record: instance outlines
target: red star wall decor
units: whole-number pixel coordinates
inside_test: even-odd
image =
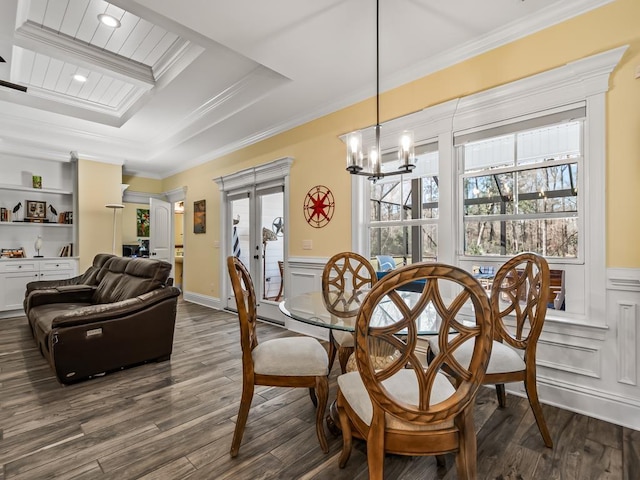
[[[332,193],[326,186],[318,185],[311,188],[306,195],[303,208],[306,221],[310,225],[315,228],[321,228],[328,224],[333,215],[335,206],[334,198]]]

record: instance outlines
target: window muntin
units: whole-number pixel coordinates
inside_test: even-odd
[[[416,147],[416,169],[409,174],[385,178],[369,184],[370,198],[369,250],[372,258],[379,254],[390,255],[405,263],[434,259],[437,255],[437,228],[439,195],[438,178],[438,154],[435,143]],[[386,158],[391,160],[397,158],[396,151],[383,154],[383,165]]]
[[[459,147],[463,163],[462,186],[462,200],[464,255],[513,255],[523,251],[533,251],[549,257],[575,258],[579,256],[579,225],[578,176],[582,161],[582,120],[563,123],[471,142]]]

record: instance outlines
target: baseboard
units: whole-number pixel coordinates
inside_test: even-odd
[[[539,398],[541,403],[550,405],[628,428],[640,431],[640,404],[636,399],[609,392],[561,381],[557,379],[550,380],[551,384],[538,376],[537,382]],[[506,384],[507,393],[527,398],[523,383],[518,384]]]
[[[17,317],[25,316],[25,314],[24,310],[20,309],[16,310],[4,311],[0,312],[0,319],[3,319]]]
[[[219,298],[213,297],[191,292],[186,292],[186,290],[183,294],[183,299],[186,301],[219,310],[222,310],[223,308],[222,304]]]

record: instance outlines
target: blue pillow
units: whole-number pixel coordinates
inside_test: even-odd
[[[395,269],[396,265],[395,261],[393,257],[388,255],[375,255],[378,262],[379,267],[379,271],[387,272]]]

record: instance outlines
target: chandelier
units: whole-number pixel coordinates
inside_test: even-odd
[[[351,174],[367,176],[369,180],[375,181],[384,177],[408,173],[412,171],[415,167],[414,137],[412,131],[405,131],[401,134],[398,145],[398,156],[399,164],[397,169],[389,171],[382,171],[382,155],[380,145],[380,87],[379,48],[379,0],[376,0],[376,109],[375,142],[369,149],[365,157],[361,130],[355,131],[348,134],[346,139],[347,149],[347,169]]]

